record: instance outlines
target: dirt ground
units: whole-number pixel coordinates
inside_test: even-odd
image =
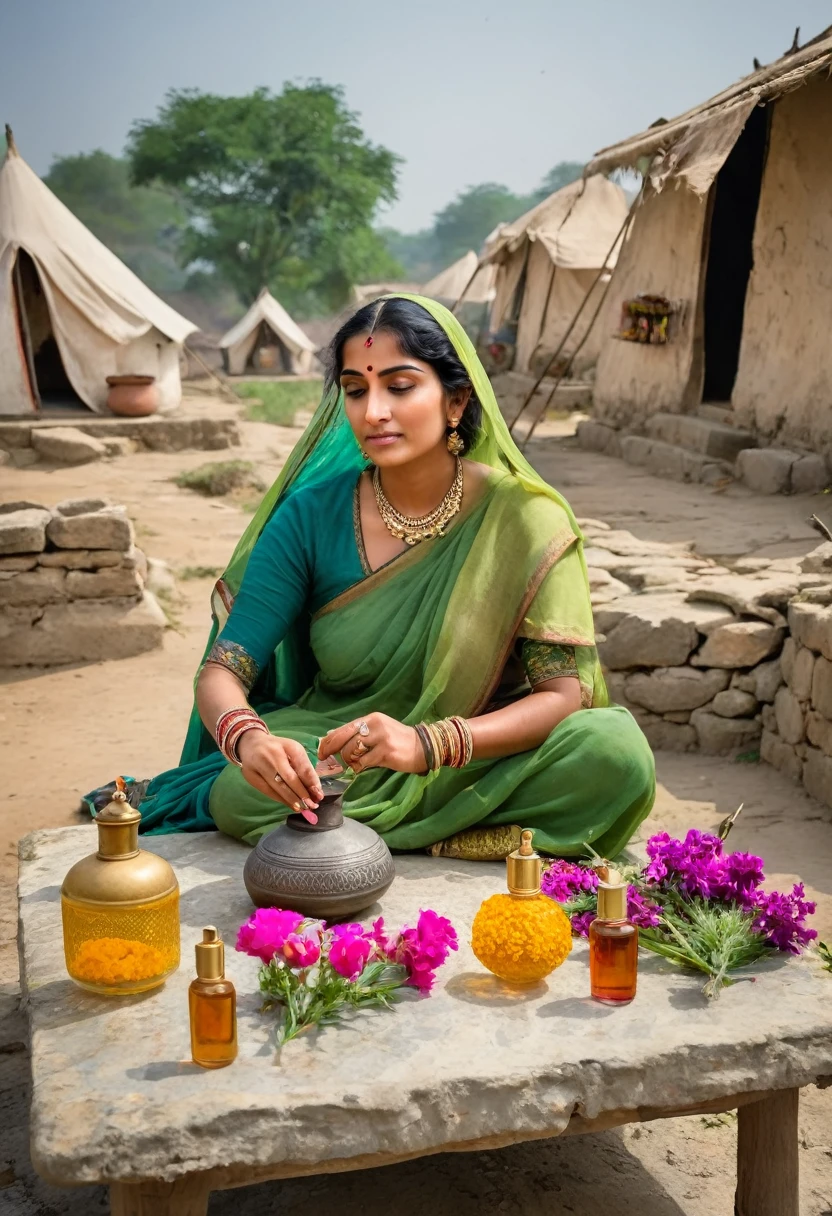
[[[0,768],[5,778],[0,796],[0,1210],[1,1216],[89,1216],[107,1211],[104,1190],[59,1191],[41,1182],[32,1172],[27,1151],[28,1067],[23,1020],[16,1008],[17,972],[14,885],[17,840],[31,829],[81,822],[75,811],[81,794],[120,772],[146,777],[176,763],[190,704],[191,682],[208,630],[210,576],[180,578],[163,649],[122,662],[0,676]],[[212,1198],[210,1216],[251,1216],[321,1210],[335,1203],[344,1216],[395,1205],[401,1216],[497,1213],[602,1215],[613,1209],[642,1216],[731,1216],[736,1124],[734,1119],[676,1119],[588,1137],[542,1142],[490,1153],[446,1155],[376,1171],[253,1187]],[[818,542],[805,520],[814,511],[826,519],[826,497],[759,498],[734,485],[720,491],[659,480],[619,461],[579,450],[567,424],[550,424],[528,453],[543,474],[566,493],[579,516],[594,516],[650,539],[693,541],[698,551],[722,557],[751,553],[778,556],[805,552]],[[829,940],[832,932],[832,814],[770,768],[696,756],[659,755],[660,790],[648,831],[713,827],[742,800],[746,806],[731,843],[765,855],[771,880],[778,885],[802,878],[819,905],[816,925]],[[138,544],[180,573],[190,567],[222,567],[248,518],[238,507],[176,488],[171,477],[226,453],[145,453],[75,469],[2,469],[2,500],[28,499],[48,503],[96,492],[126,505],[136,523]],[[832,1092],[810,1088],[801,1099],[801,1213],[805,1216],[832,1216]],[[266,482],[275,476],[298,431],[245,422],[243,447],[232,455],[254,461]]]

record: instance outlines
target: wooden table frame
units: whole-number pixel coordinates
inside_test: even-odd
[[[563,1135],[589,1134],[624,1125],[674,1117],[712,1114],[738,1109],[737,1181],[734,1216],[799,1216],[798,1153],[798,1088],[777,1091],[739,1094],[690,1107],[671,1109],[646,1108],[608,1112],[596,1120],[588,1120],[574,1113]],[[281,1163],[252,1168],[233,1166],[185,1176],[175,1181],[114,1182],[110,1184],[111,1216],[206,1216],[210,1192],[275,1180],[379,1167],[429,1155],[421,1152],[410,1154],[370,1155],[345,1159],[333,1159],[319,1164]],[[466,1152],[497,1149],[520,1141],[517,1137],[508,1135],[438,1147],[435,1152]],[[817,1078],[821,1088],[832,1084],[832,1077]]]

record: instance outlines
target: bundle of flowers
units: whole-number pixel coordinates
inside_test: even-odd
[[[457,935],[449,920],[430,910],[420,911],[416,927],[405,926],[396,934],[388,935],[382,917],[367,931],[358,923],[328,925],[323,921],[307,918],[291,910],[267,908],[257,910],[239,929],[236,950],[260,959],[259,986],[265,998],[263,1009],[277,1008],[280,1014],[276,1035],[279,1047],[308,1026],[334,1024],[346,1011],[391,1005],[397,990],[409,986],[428,994],[434,984],[436,970],[445,962],[450,951],[458,948]]]
[[[640,929],[639,943],[677,964],[707,973],[706,996],[717,997],[722,986],[731,982],[730,973],[779,950],[798,955],[818,934],[806,925],[806,917],[815,912],[815,902],[806,899],[803,883],[796,883],[790,893],[763,890],[764,859],[745,852],[725,853],[723,837],[691,829],[682,841],[664,832],[653,835],[647,842],[648,865],[625,874],[628,880],[628,916]],[[587,865],[555,860],[543,876],[542,890],[563,906],[572,923],[574,933],[585,937],[597,910],[597,874]]]

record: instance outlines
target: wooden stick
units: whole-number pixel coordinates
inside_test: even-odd
[[[209,1195],[208,1185],[202,1176],[188,1176],[171,1183],[149,1181],[131,1184],[125,1183],[114,1183],[109,1186],[111,1216],[207,1216]]]
[[[832,541],[832,532],[814,512],[807,521],[811,527],[822,535],[828,541]]]
[[[799,1216],[798,1113],[799,1089],[771,1092],[763,1100],[740,1107],[738,1111],[737,1184],[734,1216]]]
[[[218,383],[223,391],[237,404],[242,404],[242,399],[233,390],[230,386],[192,347],[185,345],[185,349],[189,356],[193,357],[198,364]]]

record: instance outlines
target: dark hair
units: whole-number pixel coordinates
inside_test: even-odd
[[[482,409],[467,372],[443,328],[423,307],[413,301],[394,297],[374,301],[362,307],[339,329],[330,346],[328,377],[331,383],[337,383],[343,366],[343,349],[346,342],[359,334],[385,331],[395,336],[401,349],[408,355],[432,366],[447,393],[470,386],[471,393],[457,428],[468,452],[475,440],[481,424]]]

